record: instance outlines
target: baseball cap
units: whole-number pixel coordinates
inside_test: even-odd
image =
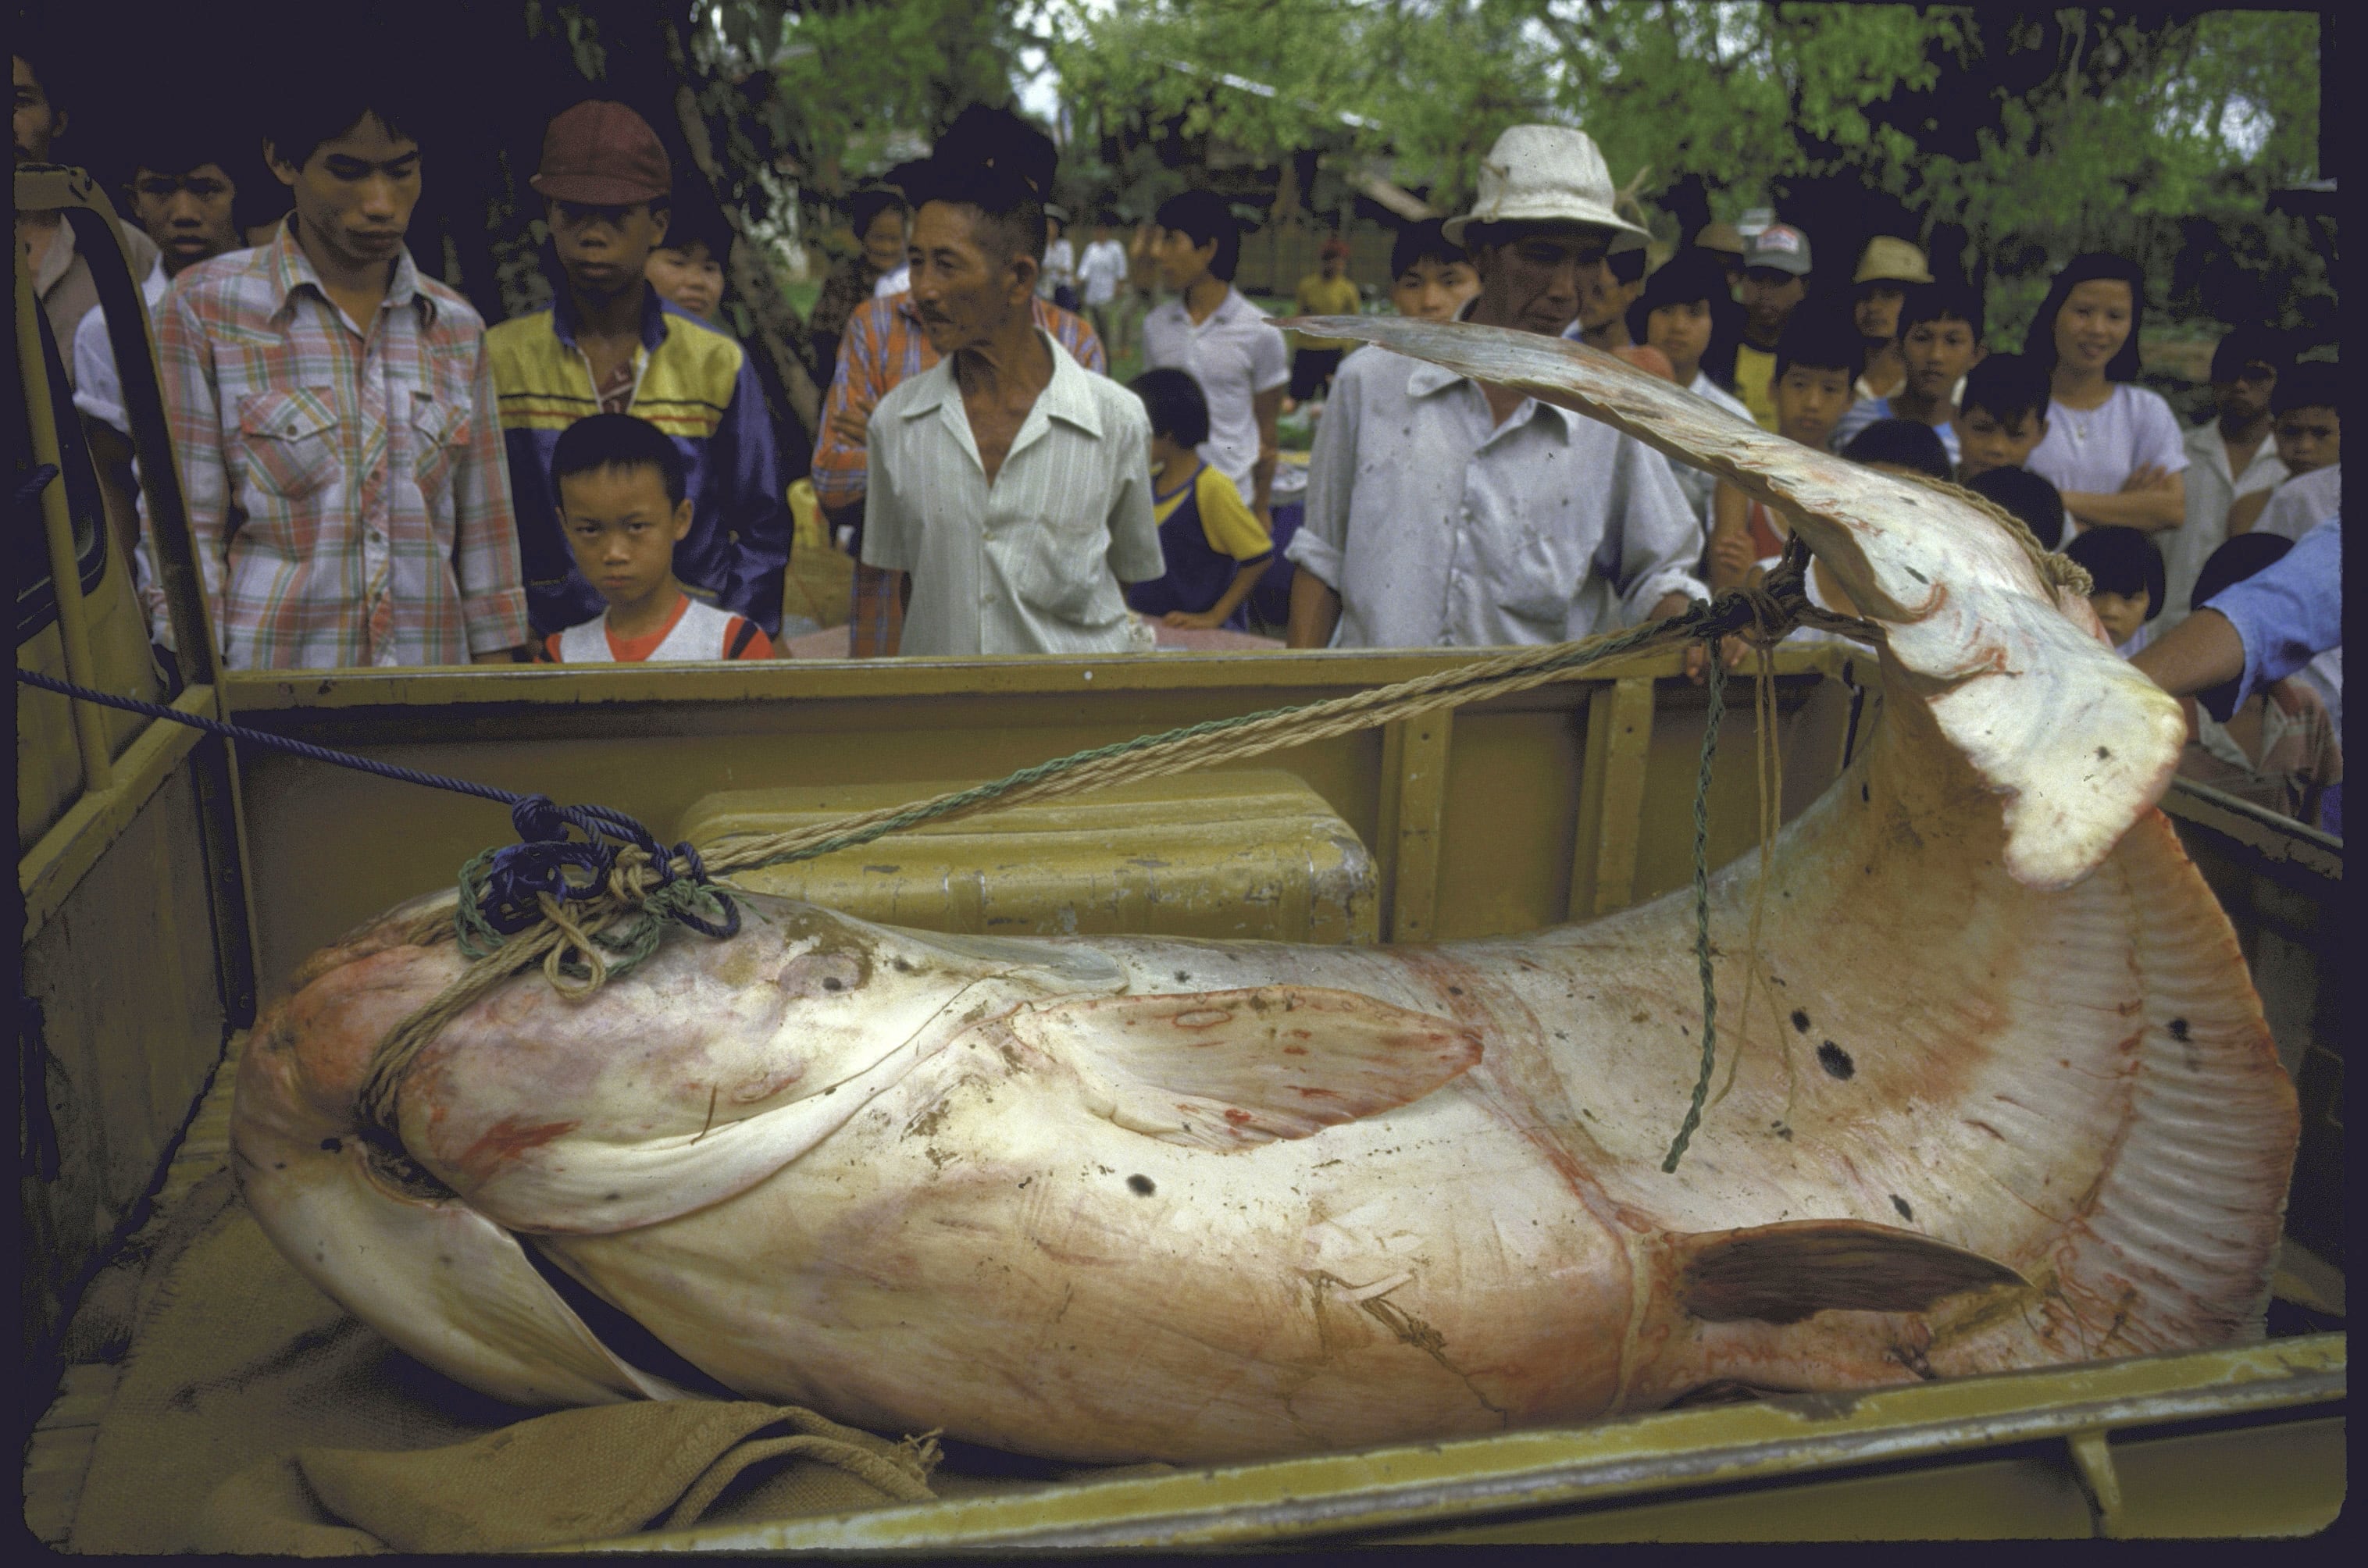
[[[586,100],[555,116],[546,130],[538,171],[529,183],[538,193],[555,199],[596,206],[623,206],[666,198],[671,192],[671,163],[662,142],[646,120],[627,105],[611,101]]]
[[[1934,281],[1926,256],[1919,248],[1905,240],[1881,234],[1869,240],[1861,255],[1852,280],[1855,285],[1874,281],[1892,281],[1912,284],[1928,284]]]
[[[1784,224],[1775,224],[1752,236],[1744,248],[1743,262],[1745,268],[1764,267],[1784,272],[1796,277],[1805,277],[1811,272],[1811,254],[1808,239],[1799,230]]]

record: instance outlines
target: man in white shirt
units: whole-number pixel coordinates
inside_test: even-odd
[[[1293,581],[1289,640],[1292,647],[1481,646],[1548,643],[1675,613],[1709,590],[1691,574],[1704,537],[1665,458],[1600,422],[1376,347],[1345,361],[1313,453],[1305,521],[1285,553],[1301,567]],[[1531,125],[1508,129],[1482,165],[1474,212],[1448,222],[1449,237],[1469,250],[1483,284],[1463,320],[1555,336],[1576,317],[1586,273],[1602,267],[1613,234],[1634,228],[1613,211],[1611,176],[1592,140],[1569,128]]]
[[[2187,458],[2184,525],[2157,535],[2166,563],[2166,602],[2154,633],[2162,636],[2190,613],[2192,588],[2204,562],[2227,537],[2228,512],[2238,496],[2272,489],[2288,476],[2271,439],[2271,398],[2287,357],[2270,333],[2242,327],[2225,335],[2214,350],[2210,374],[2215,417],[2183,433]]]
[[[1082,302],[1104,345],[1106,352],[1114,357],[1121,352],[1119,314],[1120,294],[1127,277],[1130,263],[1125,246],[1114,238],[1106,221],[1095,224],[1093,241],[1087,248],[1077,268]]]
[[[1182,368],[1198,380],[1211,410],[1211,438],[1198,449],[1201,459],[1226,474],[1271,532],[1270,485],[1279,450],[1275,426],[1289,380],[1288,348],[1283,335],[1264,313],[1231,286],[1239,259],[1240,228],[1225,201],[1212,191],[1190,191],[1171,199],[1158,209],[1152,251],[1163,284],[1181,296],[1149,312],[1142,324],[1144,369]]]
[[[910,249],[913,304],[939,362],[886,392],[870,417],[863,559],[871,568],[905,574],[902,653],[949,656],[1019,653],[1124,653],[1135,646],[1120,585],[1164,574],[1151,493],[1149,422],[1140,400],[1114,382],[1084,370],[1034,319],[1033,295],[1044,241],[1043,212],[1032,187],[1007,168],[939,164],[922,175]]]

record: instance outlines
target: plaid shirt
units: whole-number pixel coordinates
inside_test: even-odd
[[[825,408],[812,463],[812,482],[821,506],[835,510],[860,506],[868,489],[868,458],[865,445],[845,441],[834,432],[831,416],[852,408],[867,418],[883,395],[899,383],[933,367],[939,358],[928,343],[908,291],[873,301],[849,316],[840,343],[837,370]],[[850,606],[850,653],[857,657],[892,655],[899,645],[903,615],[895,589],[895,575],[861,564],[860,539]],[[1040,299],[1032,301],[1035,324],[1048,332],[1087,370],[1106,374],[1108,359],[1094,328],[1079,315]]]
[[[286,224],[268,244],[206,261],[177,277],[160,309],[157,347],[165,403],[180,461],[195,549],[226,665],[234,669],[451,665],[528,642],[525,598],[501,433],[482,320],[459,294],[418,273],[407,250],[399,253],[386,297],[366,338],[348,324]]]

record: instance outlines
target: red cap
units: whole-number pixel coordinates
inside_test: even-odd
[[[671,168],[666,151],[649,124],[629,106],[610,101],[586,100],[554,117],[546,130],[538,171],[529,183],[537,193],[556,199],[595,206],[625,206],[668,197],[671,187]]]
[[[1326,239],[1320,247],[1319,255],[1324,257],[1340,256],[1345,257],[1350,254],[1349,247],[1346,241],[1336,235]]]

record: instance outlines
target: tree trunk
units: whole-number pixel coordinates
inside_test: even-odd
[[[794,345],[807,340],[805,326],[791,308],[764,247],[742,231],[733,244],[728,263],[732,282],[756,321],[758,335],[798,418],[805,426],[810,438],[818,436],[821,392]],[[674,105],[684,135],[703,176],[720,199],[731,187],[716,163],[712,139],[691,87],[686,83],[677,87]],[[736,206],[724,200],[723,209],[737,232],[745,220]]]

